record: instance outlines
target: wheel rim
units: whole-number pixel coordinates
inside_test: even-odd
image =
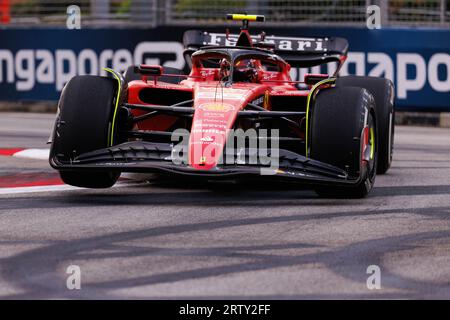
[[[394,138],[394,134],[395,122],[394,124],[395,118],[395,113],[393,112],[390,113],[389,126],[389,140],[388,153],[389,151],[388,161],[389,165],[391,164],[393,157],[393,150]]]
[[[368,172],[371,179],[375,174],[376,168],[377,150],[376,131],[375,122],[372,114],[369,114],[366,127],[365,126],[363,135],[362,160],[362,164],[366,167]]]

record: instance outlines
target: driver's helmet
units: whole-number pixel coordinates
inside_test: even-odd
[[[237,62],[234,68],[233,79],[234,81],[243,82],[256,82],[258,77],[258,74],[254,59],[244,59]]]

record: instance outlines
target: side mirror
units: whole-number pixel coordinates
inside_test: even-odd
[[[135,66],[134,70],[135,72],[144,76],[149,76],[158,77],[162,76],[163,72],[163,67],[158,65],[146,65],[142,64],[138,66]]]
[[[313,85],[321,81],[329,78],[329,75],[325,74],[307,74],[304,76],[304,80],[305,84],[309,85]]]

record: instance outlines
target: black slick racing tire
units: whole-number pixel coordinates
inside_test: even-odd
[[[336,166],[344,170],[358,182],[353,185],[346,186],[320,185],[315,187],[315,191],[322,197],[341,198],[362,198],[368,195],[375,182],[378,150],[377,143],[376,117],[373,96],[365,89],[353,87],[346,87],[340,88],[336,87],[320,90],[316,97],[312,113],[310,138],[310,158]]]
[[[375,100],[375,108],[377,119],[379,143],[377,170],[377,174],[385,174],[391,166],[393,157],[395,125],[394,96],[394,87],[392,81],[384,78],[359,76],[345,76],[337,79],[337,87],[357,87],[364,88],[372,94]]]
[[[66,85],[61,95],[58,106],[59,112],[54,130],[50,153],[50,157],[56,157],[60,162],[67,163],[74,159],[78,155],[98,149],[108,147],[111,141],[110,131],[114,110],[114,105],[117,89],[115,80],[104,77],[86,75],[73,77]],[[89,188],[108,188],[115,184],[121,172],[113,171],[109,172],[60,170],[60,176],[64,183],[75,186]]]

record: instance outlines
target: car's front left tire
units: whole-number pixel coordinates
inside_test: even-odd
[[[312,159],[333,165],[346,171],[350,177],[355,179],[359,178],[355,184],[339,186],[331,185],[320,185],[315,187],[316,192],[320,197],[362,198],[368,195],[374,185],[376,174],[378,150],[378,140],[373,96],[365,89],[353,87],[336,87],[318,91],[312,113],[310,155]]]

